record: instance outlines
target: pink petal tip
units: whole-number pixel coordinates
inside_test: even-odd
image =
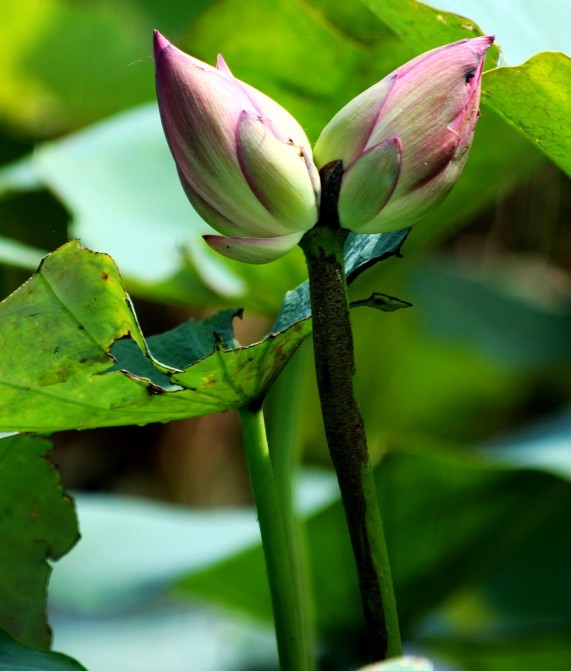
[[[218,70],[227,74],[232,75],[232,74],[226,62],[221,54],[217,55],[216,67]]]
[[[495,40],[495,36],[491,35],[483,36],[471,39],[469,43],[471,47],[477,53],[483,56],[487,50],[487,49],[491,47]]]
[[[156,29],[153,32],[153,38],[154,56],[156,60],[161,52],[167,47],[171,46],[170,42]]]

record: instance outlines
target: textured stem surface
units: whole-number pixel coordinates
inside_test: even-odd
[[[306,234],[301,243],[308,266],[313,325],[313,338],[317,379],[327,442],[339,483],[357,568],[371,657],[375,661],[400,655],[402,651],[396,606],[388,556],[372,470],[369,458],[363,421],[356,399],[356,376],[353,344],[342,249],[348,232],[340,228],[337,213],[338,190],[342,173],[341,165],[337,162],[325,167],[322,171],[323,192],[320,219],[316,227]]]

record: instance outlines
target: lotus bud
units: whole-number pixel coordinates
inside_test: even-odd
[[[181,52],[155,31],[154,43],[157,95],[163,128],[184,189],[191,203],[204,220],[223,236],[205,236],[207,243],[225,256],[251,263],[266,263],[286,254],[317,221],[320,189],[319,175],[313,162],[309,142],[302,128],[288,112],[267,96],[234,77],[221,57],[215,68]]]
[[[338,205],[340,222],[343,227],[358,233],[382,233],[410,226],[422,217],[445,197],[458,178],[467,158],[479,112],[480,87],[485,53],[493,42],[494,37],[486,36],[462,40],[427,52],[408,62],[355,98],[336,114],[322,132],[314,149],[316,165],[321,167],[333,160],[343,160],[344,171]]]

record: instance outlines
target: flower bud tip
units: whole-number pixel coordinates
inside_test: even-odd
[[[217,56],[216,67],[219,71],[224,72],[232,76],[232,74],[229,68],[222,55],[218,54]]]
[[[170,42],[157,30],[155,28],[153,31],[153,42],[154,58],[156,63],[159,56],[164,49],[171,46]]]
[[[488,48],[494,43],[495,37],[494,35],[489,35],[483,36],[469,40],[469,43],[472,49],[477,53],[482,56],[484,56]]]

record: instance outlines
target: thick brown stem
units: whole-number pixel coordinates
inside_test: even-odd
[[[313,324],[313,336],[317,379],[325,430],[331,458],[337,474],[357,567],[371,656],[374,661],[401,654],[400,637],[390,570],[373,475],[369,458],[363,421],[356,399],[356,376],[352,335],[342,249],[348,232],[340,227],[337,212],[337,203],[342,167],[338,161],[322,169],[323,193],[319,223],[303,237],[302,244],[308,267]]]

